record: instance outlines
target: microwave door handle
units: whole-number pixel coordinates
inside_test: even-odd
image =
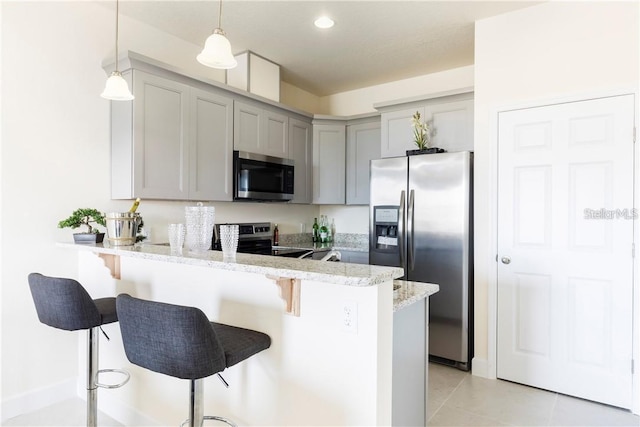
[[[409,267],[410,271],[413,271],[415,267],[415,263],[414,230],[414,190],[412,189],[409,196],[408,211],[408,249]]]
[[[402,189],[401,193],[399,205],[399,209],[398,230],[397,235],[399,253],[400,263],[400,267],[404,268],[406,264],[405,263],[404,243],[406,242],[405,235],[405,191]]]

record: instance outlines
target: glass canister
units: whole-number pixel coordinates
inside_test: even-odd
[[[211,248],[213,235],[213,231],[215,223],[215,208],[211,206],[205,206],[200,202],[195,206],[189,206],[185,207],[186,230],[185,243],[186,249],[193,252],[203,252]]]

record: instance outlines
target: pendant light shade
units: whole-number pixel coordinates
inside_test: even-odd
[[[113,71],[109,78],[107,80],[105,88],[101,95],[101,97],[112,100],[120,101],[124,101],[133,100],[134,97],[129,90],[127,82],[119,71]]]
[[[220,69],[230,69],[237,66],[237,62],[233,55],[230,43],[221,27],[222,5],[222,0],[220,0],[219,7],[219,15],[218,26],[207,39],[203,50],[197,57],[198,62],[208,67]]]
[[[224,31],[217,27],[212,34],[206,40],[204,49],[202,51],[197,57],[198,62],[208,67],[222,69],[230,69],[237,66],[237,62],[232,53],[230,43],[226,37]]]
[[[118,101],[126,101],[133,100],[134,96],[130,91],[127,83],[118,69],[118,32],[119,10],[119,1],[116,0],[116,19],[115,42],[115,71],[113,71],[107,80],[105,88],[101,95],[102,98]]]

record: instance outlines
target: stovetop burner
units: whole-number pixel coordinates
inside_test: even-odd
[[[310,252],[310,250],[306,250],[290,248],[280,249],[273,248],[272,239],[272,227],[270,222],[262,222],[258,223],[239,223],[239,238],[237,251],[240,253],[245,253],[267,255],[291,257],[298,257]],[[219,239],[219,228],[221,224],[216,224],[214,228],[213,244],[212,247],[216,250],[221,250]]]

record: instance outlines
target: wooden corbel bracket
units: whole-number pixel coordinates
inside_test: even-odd
[[[99,253],[98,256],[102,259],[104,264],[110,271],[111,277],[118,280],[121,278],[120,263],[120,256],[118,255]]]
[[[300,279],[296,279],[284,277],[279,277],[267,276],[269,279],[274,280],[276,284],[280,289],[280,296],[284,301],[286,306],[284,311],[288,314],[298,317],[300,316],[300,301],[301,283]]]

